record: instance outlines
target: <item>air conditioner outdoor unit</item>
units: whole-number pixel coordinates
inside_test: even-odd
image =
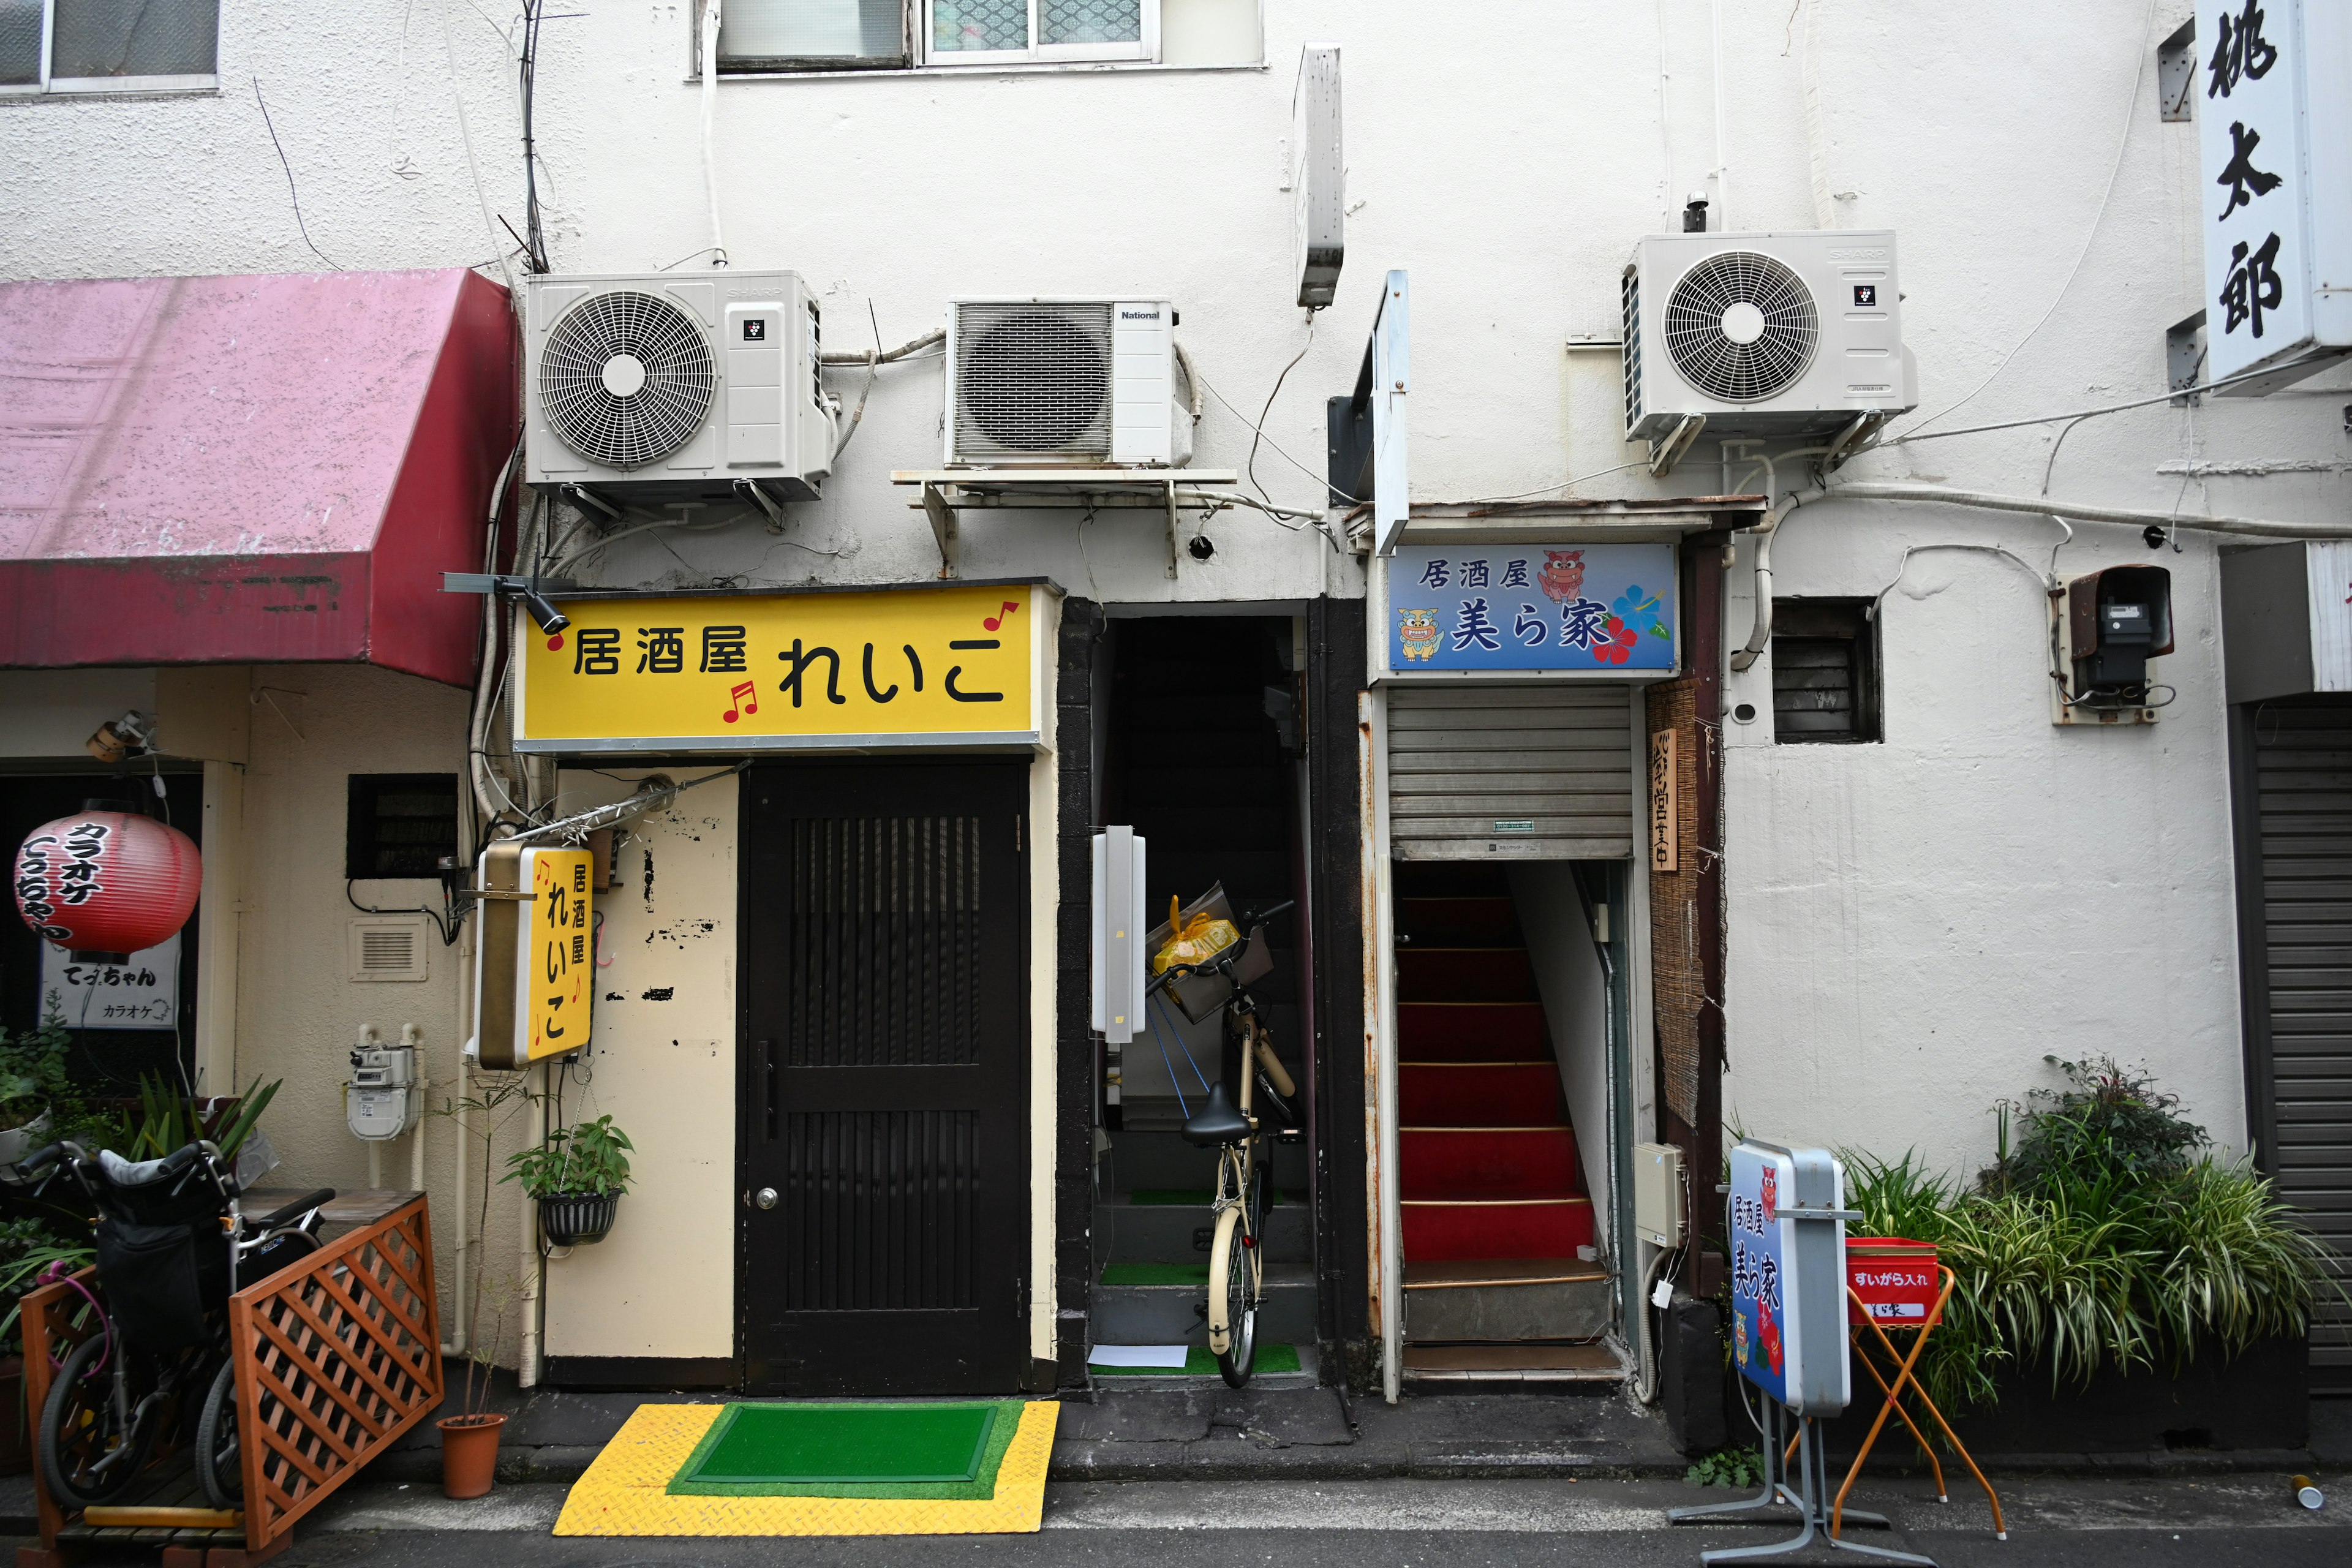
[[[835,445],[835,416],[819,381],[819,312],[802,278],[788,271],[729,270],[712,272],[534,276],[525,281],[526,481],[534,485],[578,484],[648,503],[739,495],[738,481],[757,480],[768,500],[809,500],[820,495]]]
[[[1067,467],[1180,466],[1190,458],[1190,424],[1174,414],[1174,308],[1165,299],[960,299],[950,301],[947,354],[946,464],[956,467]]]
[[[1645,237],[1638,244],[1621,281],[1626,438],[1664,441],[1691,416],[1705,416],[1704,437],[1782,440],[1836,435],[1861,416],[1888,417],[1916,406],[1916,370],[1902,339],[1895,234],[1891,231],[1691,233]]]

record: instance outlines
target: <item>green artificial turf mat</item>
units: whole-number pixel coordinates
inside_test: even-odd
[[[1158,1286],[1206,1285],[1209,1267],[1203,1263],[1129,1263],[1108,1265],[1102,1272],[1100,1283],[1106,1286]]]
[[[739,1404],[728,1405],[666,1489],[669,1495],[867,1498],[967,1500],[992,1499],[997,1470],[1021,1421],[1022,1401],[882,1404]]]
[[[1129,1201],[1131,1205],[1151,1206],[1190,1206],[1208,1208],[1214,1195],[1207,1189],[1181,1189],[1143,1188],[1129,1193]],[[1286,1201],[1281,1188],[1269,1189],[1268,1208],[1278,1206]]]
[[[1096,1377],[1122,1376],[1220,1376],[1215,1356],[1203,1345],[1188,1346],[1187,1361],[1181,1373],[1171,1368],[1120,1367],[1090,1367]],[[1257,1345],[1254,1374],[1271,1374],[1300,1372],[1301,1364],[1296,1346],[1286,1342],[1267,1342]]]

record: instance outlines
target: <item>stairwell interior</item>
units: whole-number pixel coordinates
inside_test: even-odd
[[[1611,1326],[1610,1284],[1591,1191],[1605,1188],[1605,1125],[1580,1129],[1571,1121],[1570,1092],[1604,1050],[1606,994],[1580,902],[1539,922],[1550,939],[1541,975],[1521,918],[1523,900],[1576,901],[1576,883],[1568,865],[1538,868],[1434,861],[1398,863],[1395,869],[1399,1131],[1405,1382],[1611,1384],[1623,1376],[1623,1363],[1604,1341]],[[1546,991],[1571,1017],[1549,1016]],[[1589,963],[1588,984],[1571,971]]]

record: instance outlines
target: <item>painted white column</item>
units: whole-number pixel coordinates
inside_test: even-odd
[[[195,1092],[205,1096],[231,1094],[235,1091],[240,919],[246,908],[243,892],[245,848],[242,828],[245,770],[239,763],[206,761],[203,768],[202,883],[197,915],[198,952],[194,1038]]]

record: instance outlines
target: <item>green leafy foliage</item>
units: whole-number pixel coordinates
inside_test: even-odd
[[[2325,1249],[2255,1170],[2201,1153],[2210,1141],[2147,1076],[2105,1059],[2073,1064],[2053,1059],[2071,1086],[2002,1105],[2000,1155],[1971,1191],[1926,1170],[1910,1153],[1892,1162],[1846,1151],[1849,1204],[1867,1216],[1853,1232],[1934,1242],[1955,1279],[1953,1295],[1918,1369],[1929,1394],[1948,1415],[1991,1401],[2001,1364],[2045,1368],[2053,1386],[2084,1384],[2100,1370],[2180,1369],[2203,1350],[2231,1357],[2258,1338],[2301,1333],[2322,1289],[2334,1289]],[[2023,1124],[2011,1148],[2009,1113]]]
[[[0,1353],[18,1353],[22,1298],[37,1285],[38,1277],[53,1264],[63,1263],[70,1269],[79,1268],[94,1260],[94,1250],[88,1245],[62,1241],[40,1218],[27,1217],[0,1223],[0,1300],[6,1303],[5,1316],[0,1316]]]
[[[594,1120],[550,1132],[545,1145],[514,1153],[507,1162],[510,1171],[501,1181],[521,1180],[526,1193],[534,1198],[563,1194],[604,1194],[625,1192],[632,1177],[627,1153],[635,1151],[632,1143],[608,1113]]]
[[[160,1158],[196,1140],[210,1137],[225,1160],[232,1163],[283,1081],[275,1079],[245,1095],[225,1113],[216,1110],[208,1117],[196,1103],[160,1076],[142,1075],[140,1082],[139,1112],[129,1137],[126,1157],[135,1160]]]
[[[1686,1471],[1685,1479],[1688,1484],[1744,1489],[1759,1489],[1763,1484],[1762,1458],[1759,1450],[1747,1447],[1727,1447],[1699,1458]]]

